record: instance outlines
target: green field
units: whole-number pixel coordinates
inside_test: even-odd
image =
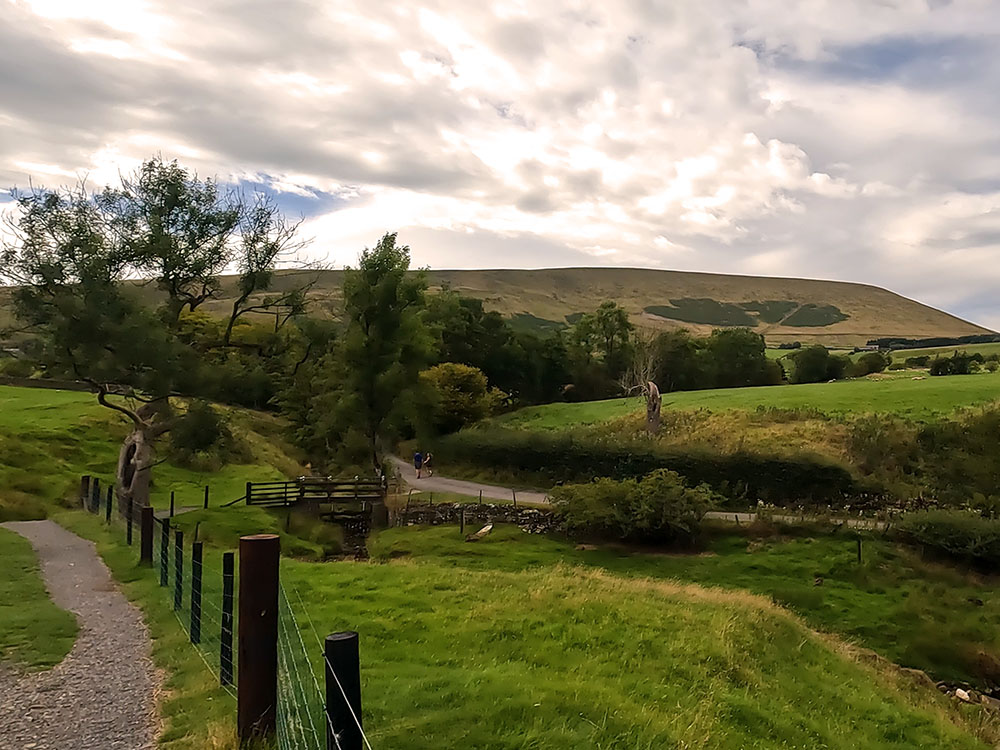
[[[568,748],[572,747],[845,748],[982,747],[910,704],[888,674],[861,666],[842,645],[814,634],[765,599],[743,593],[637,577],[651,569],[649,560],[624,576],[560,563],[548,540],[528,540],[520,551],[522,532],[501,530],[493,540],[471,552],[454,527],[384,533],[385,565],[286,563],[282,573],[285,587],[300,594],[319,633],[351,628],[361,632],[366,723],[373,745],[384,748]],[[938,703],[931,687],[919,690],[925,708]],[[314,637],[309,626],[300,622],[307,639]]]
[[[927,420],[946,415],[959,408],[985,404],[1000,400],[1000,373],[928,378],[914,380],[910,377],[897,377],[875,380],[870,378],[815,384],[772,386],[679,392],[663,394],[663,411],[701,409],[716,411],[768,408],[788,409],[809,408],[829,414],[888,413],[920,420]],[[503,426],[533,429],[556,429],[595,424],[628,415],[645,407],[639,398],[618,398],[601,401],[577,403],[557,403],[524,408],[494,420]]]
[[[44,518],[55,502],[73,502],[78,491],[80,474],[90,474],[108,480],[114,476],[120,443],[127,431],[127,424],[119,415],[99,405],[93,394],[67,391],[0,386],[0,521]],[[273,453],[274,461],[245,465],[228,465],[208,476],[203,472],[167,463],[159,464],[154,471],[150,497],[155,507],[166,508],[169,504],[170,491],[176,491],[176,506],[202,505],[205,483],[209,484],[211,500],[215,505],[244,495],[246,481],[266,481],[282,477],[281,467],[290,462],[286,455],[279,458],[271,437],[257,434],[249,418],[243,415],[232,427],[258,452]]]
[[[885,656],[947,678],[976,680],[998,651],[995,623],[1000,611],[992,582],[919,560],[888,543],[866,542],[865,563],[857,565],[851,539],[797,540],[720,536],[703,555],[674,556],[616,548],[585,550],[560,539],[530,536],[502,525],[477,545],[462,542],[457,527],[391,529],[372,539],[370,564],[311,562],[339,541],[294,517],[287,532],[282,516],[240,506],[183,514],[174,523],[205,541],[208,566],[243,533],[279,532],[285,552],[300,557],[283,561],[282,578],[305,644],[332,631],[355,628],[361,633],[365,726],[373,745],[384,750],[467,746],[495,750],[538,748],[987,748],[1000,740],[998,729],[975,708],[961,708],[922,681],[812,628],[845,636]],[[106,527],[101,518],[58,506],[84,469],[100,474],[112,466],[120,433],[87,395],[4,389],[0,419],[0,446],[31,444],[0,469],[0,501],[22,475],[25,452],[35,473],[54,466],[50,484],[14,491],[37,501],[54,520],[93,540],[128,596],[141,606],[154,637],[153,659],[166,673],[163,748],[234,750],[234,705],[188,643],[153,572],[135,567],[136,549],[123,546],[121,527]],[[159,475],[184,477],[193,491],[215,477],[174,468]],[[40,425],[30,423],[31,406],[46,413]],[[278,471],[265,461],[260,471]]]
[[[0,567],[3,571],[0,581],[0,670],[9,665],[16,669],[40,670],[52,667],[63,659],[72,647],[78,630],[75,616],[51,603],[41,575],[36,556],[30,542],[15,532],[0,528]]]
[[[975,344],[958,346],[938,347],[918,349],[901,349],[892,352],[893,361],[903,361],[908,357],[925,356],[935,357],[937,356],[948,357],[957,352],[963,352],[971,355],[978,353],[987,356],[1000,353],[1000,342],[993,343]]]

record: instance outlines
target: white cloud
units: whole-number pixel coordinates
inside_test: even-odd
[[[302,229],[317,237],[310,250],[342,265],[384,231],[399,230],[419,263],[477,266],[607,263],[849,279],[874,283],[995,321],[1000,309],[983,302],[1000,264],[996,193],[1000,188],[1000,140],[993,134],[1000,107],[987,93],[1000,85],[1000,67],[989,52],[1000,38],[1000,10],[992,0],[786,3],[770,0],[663,3],[647,0],[608,3],[507,0],[495,4],[374,0],[205,0],[197,5],[156,0],[11,0],[0,4],[0,45],[11,52],[0,85],[0,184],[67,181],[86,173],[92,182],[107,181],[152,153],[179,158],[202,173],[266,183],[283,196],[307,202],[324,194],[338,198],[329,212],[311,216]]]

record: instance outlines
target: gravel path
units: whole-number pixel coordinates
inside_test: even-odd
[[[0,673],[0,748],[7,750],[137,750],[154,747],[158,724],[154,694],[158,686],[155,670],[149,657],[149,635],[139,612],[118,590],[92,544],[50,521],[28,521],[2,524],[30,540],[38,555],[45,583],[55,604],[76,614],[80,629],[77,640],[64,661],[49,671],[32,674]]]

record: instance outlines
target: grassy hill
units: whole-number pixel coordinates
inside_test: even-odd
[[[702,334],[718,327],[748,326],[765,335],[771,344],[793,341],[817,342],[829,346],[856,346],[876,337],[954,337],[991,332],[986,329],[887,290],[863,284],[829,281],[622,268],[568,268],[531,270],[436,270],[427,272],[432,292],[446,286],[466,295],[482,299],[486,307],[508,316],[516,327],[539,331],[559,329],[574,321],[580,314],[592,311],[604,300],[615,300],[629,311],[635,324],[664,329],[683,327]],[[340,299],[343,271],[285,272],[277,274],[276,289],[289,288],[314,279],[311,295],[319,310],[335,316]],[[228,314],[235,289],[233,277],[225,279],[223,296],[201,308],[220,315]],[[0,328],[5,324],[5,291],[0,287]],[[155,295],[154,289],[142,286],[142,294]]]
[[[774,409],[809,409],[829,414],[844,414],[873,412],[891,414],[924,420],[947,414],[959,408],[990,403],[1000,400],[1000,373],[984,373],[970,376],[926,377],[915,380],[909,375],[901,377],[866,378],[813,384],[705,390],[670,393],[663,396],[663,410],[704,410],[713,411]],[[616,398],[607,400],[576,403],[556,403],[523,408],[494,420],[504,426],[536,429],[558,429],[600,423],[643,410],[645,405],[639,398]]]
[[[594,309],[604,300],[614,300],[628,309],[637,324],[657,328],[685,328],[704,334],[717,327],[748,325],[763,334],[773,343],[798,340],[819,342],[829,346],[852,346],[883,336],[916,337],[975,335],[991,331],[881,288],[855,283],[623,268],[572,268],[531,270],[435,270],[428,273],[432,291],[447,286],[463,294],[483,299],[486,307],[510,317],[515,325],[538,330],[557,328]],[[330,309],[335,309],[339,299],[342,271],[320,272],[312,296]],[[304,274],[288,273],[279,275],[280,286],[300,283]],[[228,306],[223,300],[212,303],[221,314]]]

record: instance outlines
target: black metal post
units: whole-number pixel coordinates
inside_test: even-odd
[[[324,643],[325,666],[325,697],[327,717],[327,750],[362,750],[362,723],[359,645],[358,632],[348,631],[335,633],[327,636]]]
[[[203,542],[195,541],[192,545],[191,593],[190,640],[192,644],[200,644],[201,622],[202,569],[203,549]]]
[[[175,514],[175,492],[171,491],[170,497],[170,501],[169,516],[172,518]]]
[[[460,510],[460,534],[464,535],[465,521],[465,510],[464,505]]]
[[[169,556],[169,538],[170,524],[169,519],[165,518],[160,521],[161,525],[160,585],[164,587],[168,586]]]
[[[154,514],[153,508],[149,506],[143,506],[140,511],[140,564],[151,567],[152,563],[153,548]]]
[[[175,574],[174,597],[174,609],[179,611],[182,607],[183,595],[183,532],[179,530],[175,530]]]
[[[245,496],[246,504],[250,505],[251,503],[252,483],[248,481],[245,487]]]
[[[209,487],[207,484],[204,489],[204,509],[208,510],[209,506]]]
[[[516,509],[517,505],[516,490],[512,489],[513,504]]]
[[[133,542],[133,525],[134,505],[134,501],[130,499],[126,508],[126,540],[128,545],[131,546]]]
[[[223,554],[223,583],[222,612],[220,642],[220,683],[225,686],[233,684],[233,640],[234,612],[234,553],[228,552]]]
[[[112,512],[113,494],[113,486],[109,485],[106,491],[105,516],[105,522],[110,525]]]
[[[243,742],[272,737],[276,730],[278,609],[280,540],[275,534],[260,534],[241,537],[239,551],[240,573],[239,577],[238,668],[240,677],[237,687],[237,724],[238,736]]]

